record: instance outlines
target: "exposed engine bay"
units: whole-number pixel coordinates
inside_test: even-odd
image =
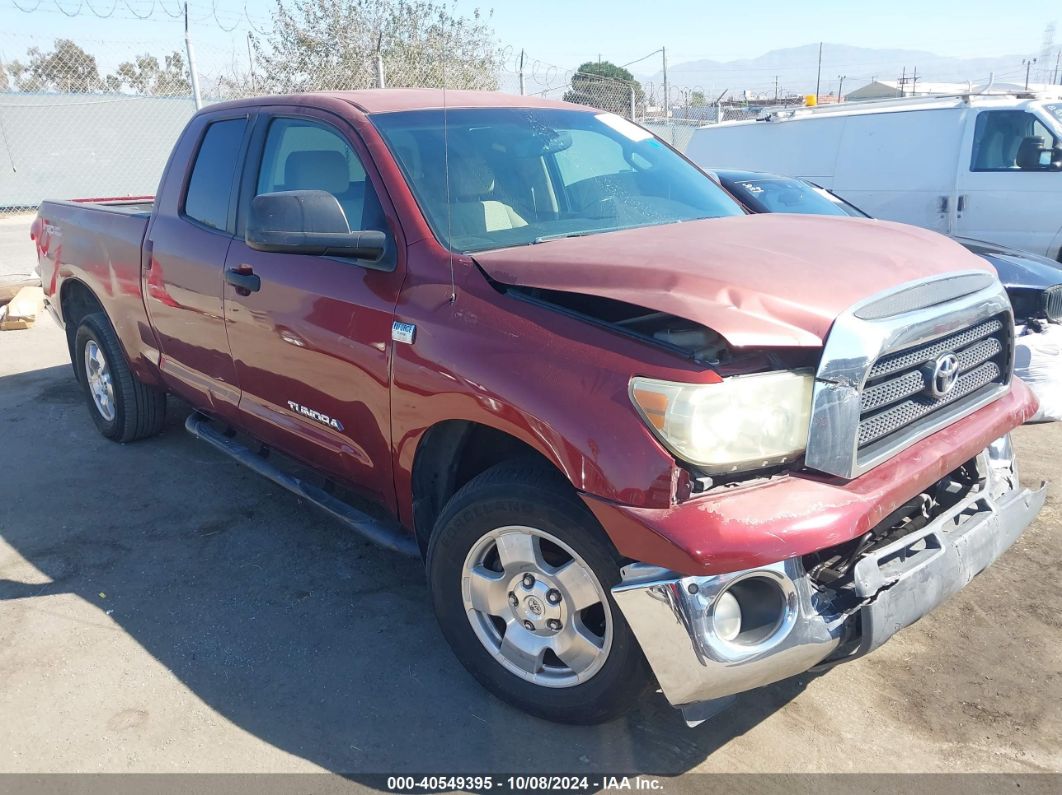
[[[820,352],[814,350],[802,349],[748,350],[734,348],[717,332],[699,323],[667,313],[649,310],[636,305],[610,299],[560,291],[503,285],[492,281],[495,288],[513,296],[523,298],[638,339],[664,347],[683,357],[705,365],[724,375],[743,374],[778,369],[815,366]]]

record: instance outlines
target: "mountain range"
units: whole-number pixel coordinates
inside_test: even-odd
[[[845,75],[844,93],[868,84],[871,80],[897,80],[905,71],[909,78],[916,68],[919,82],[986,82],[992,73],[996,80],[1020,81],[1026,77],[1021,55],[1012,55],[963,58],[944,56],[916,50],[868,48],[826,43],[822,47],[821,94],[836,92],[840,75]],[[745,91],[774,96],[776,79],[780,95],[813,93],[815,89],[819,43],[790,48],[773,50],[754,58],[725,61],[705,59],[668,65],[669,83],[677,89],[703,90],[709,96],[717,95],[727,88],[733,98]],[[1032,82],[1050,82],[1056,64],[1054,51],[1048,58],[1040,57],[1031,74]],[[655,73],[634,75],[644,83],[662,84],[662,70]]]

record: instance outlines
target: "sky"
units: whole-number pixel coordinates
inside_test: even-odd
[[[565,69],[599,57],[624,65],[665,45],[670,65],[705,58],[724,60],[754,57],[770,50],[822,41],[858,46],[915,49],[953,56],[1035,55],[1041,48],[1045,25],[1059,17],[1059,4],[1050,0],[1027,0],[1008,6],[997,0],[928,3],[909,0],[860,4],[838,0],[759,0],[755,3],[715,2],[705,0],[496,0],[492,3],[454,0],[459,11],[470,14],[476,8],[493,11],[490,19],[500,41],[517,52],[525,48],[529,59]],[[6,61],[21,57],[30,45],[49,49],[55,37],[69,37],[94,54],[106,71],[139,51],[159,54],[184,47],[180,0],[0,0],[0,58]],[[268,30],[273,0],[189,0],[192,36],[200,66],[210,72],[247,59],[246,32]],[[630,67],[637,74],[653,73],[659,68],[658,56]]]

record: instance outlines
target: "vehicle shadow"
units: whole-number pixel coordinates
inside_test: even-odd
[[[221,716],[276,747],[356,780],[367,773],[593,772],[676,775],[697,766],[726,743],[764,720],[800,693],[808,676],[746,695],[716,720],[691,730],[658,693],[625,718],[597,727],[557,726],[525,715],[486,694],[455,660],[437,628],[428,601],[421,564],[378,549],[320,515],[284,491],[187,436],[181,427],[188,408],[172,401],[166,431],[157,439],[128,445],[112,444],[97,435],[68,366],[0,378],[0,445],[10,466],[0,488],[0,535],[49,580],[46,585],[0,580],[0,600],[39,598],[69,592],[96,606],[105,592],[109,618]]]

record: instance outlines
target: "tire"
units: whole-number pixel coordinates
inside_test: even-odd
[[[533,460],[502,463],[474,478],[456,493],[439,517],[428,546],[427,565],[431,601],[442,631],[462,665],[491,693],[526,712],[551,721],[574,724],[597,724],[623,715],[640,699],[652,681],[650,669],[632,632],[609,592],[620,580],[619,559],[596,520],[559,473]],[[536,555],[540,555],[538,564],[517,562]],[[532,574],[533,585],[528,588],[526,574]],[[580,607],[594,599],[601,599],[590,607]],[[490,604],[481,612],[476,605]]]
[[[83,389],[91,416],[101,434],[107,438],[122,443],[150,437],[160,432],[164,424],[166,399],[165,393],[140,382],[129,368],[115,332],[104,313],[94,313],[84,317],[77,329],[74,341],[74,366]]]

